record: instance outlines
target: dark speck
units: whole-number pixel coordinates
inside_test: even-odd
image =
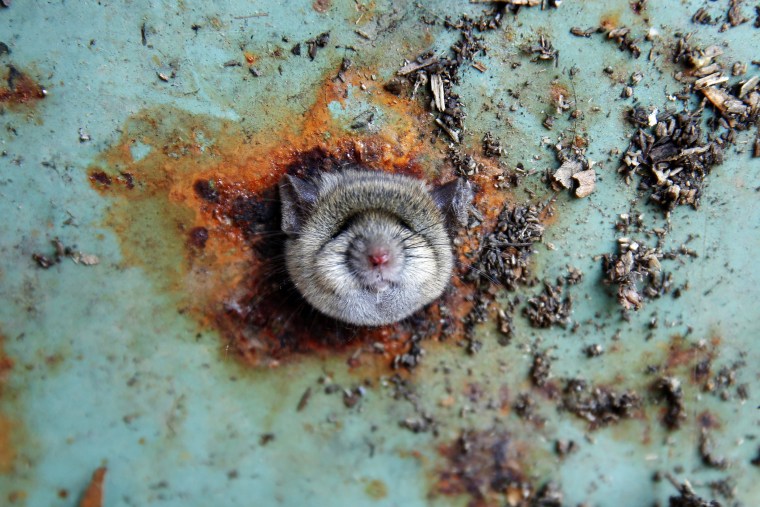
[[[213,181],[209,180],[197,180],[194,185],[194,189],[197,195],[209,202],[218,202],[219,198],[219,195]]]
[[[189,237],[189,242],[194,246],[202,250],[205,246],[209,236],[208,231],[205,227],[195,227],[190,230]]]

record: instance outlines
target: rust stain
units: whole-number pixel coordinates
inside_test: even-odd
[[[611,12],[603,15],[600,20],[600,26],[605,30],[609,31],[619,26],[621,12]]]
[[[14,425],[12,421],[7,418],[2,414],[0,414],[0,474],[7,475],[13,471],[17,454],[11,438],[14,431]]]
[[[25,501],[27,497],[27,493],[22,490],[14,490],[9,492],[7,497],[9,502],[12,504],[19,504]]]
[[[467,506],[480,507],[503,505],[528,505],[535,489],[529,482],[525,464],[526,460],[525,451],[520,444],[516,443],[507,431],[492,429],[481,431],[464,431],[456,441],[440,446],[439,451],[444,458],[446,466],[438,470],[438,478],[434,488],[435,493],[450,496],[468,495],[471,499]]]
[[[281,130],[249,134],[237,123],[162,108],[142,112],[129,120],[118,143],[105,152],[89,170],[91,186],[112,201],[107,223],[119,236],[126,266],[138,266],[149,272],[161,288],[179,299],[183,312],[195,317],[202,326],[218,329],[225,338],[224,354],[231,352],[251,365],[275,366],[295,355],[359,350],[349,358],[349,366],[360,366],[368,356],[390,359],[407,350],[414,332],[435,340],[461,331],[461,320],[473,303],[465,300],[472,291],[455,276],[454,288],[443,300],[450,311],[444,315],[436,303],[401,323],[379,328],[357,328],[333,321],[310,309],[289,285],[281,265],[283,238],[279,231],[278,180],[286,173],[302,176],[357,163],[371,169],[412,175],[435,183],[452,179],[454,170],[443,162],[444,155],[423,140],[430,129],[421,103],[389,94],[378,83],[366,83],[369,101],[387,114],[390,126],[377,133],[356,133],[335,119],[328,108],[331,103],[345,104],[351,86],[357,89],[371,69],[345,71],[343,82],[334,79],[334,71],[327,73],[310,109],[296,119],[283,118]],[[490,183],[501,170],[486,159],[481,172],[472,179],[477,191],[476,204],[485,214],[484,231],[492,226],[507,197]],[[466,270],[470,260],[465,256],[477,246],[462,236],[458,269]],[[151,148],[142,158],[133,158],[133,149],[140,144]],[[383,344],[364,354],[362,345]]]
[[[365,487],[365,493],[371,498],[375,500],[380,500],[387,497],[388,493],[388,487],[383,481],[375,479],[368,481]]]
[[[0,412],[0,474],[8,474],[13,471],[15,462],[17,457],[17,453],[12,438],[15,432],[15,423],[4,414]],[[10,373],[14,366],[13,360],[6,355],[4,351],[4,336],[0,334],[0,400],[3,397],[7,380]]]
[[[33,103],[46,97],[46,90],[39,84],[26,74],[13,65],[8,65],[3,79],[6,85],[5,87],[0,87],[0,103],[5,103],[10,105],[29,104]]]
[[[100,467],[94,471],[92,478],[79,503],[79,507],[103,507],[103,484],[107,468],[105,467]]]
[[[332,4],[332,0],[313,0],[312,7],[316,12],[323,13],[327,12],[331,8]]]

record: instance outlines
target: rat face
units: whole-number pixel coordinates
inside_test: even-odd
[[[456,182],[457,187],[441,187],[438,193],[430,193],[422,181],[403,176],[376,172],[348,170],[341,173],[323,174],[319,180],[306,181],[287,176],[280,185],[283,208],[283,229],[289,236],[286,245],[286,266],[290,277],[297,289],[312,306],[331,317],[353,324],[370,326],[388,324],[402,319],[439,297],[449,282],[453,263],[450,240],[446,228],[447,213],[436,203],[436,196],[445,195],[450,210],[455,197],[468,205],[471,197],[469,187]]]
[[[393,285],[399,285],[403,280],[404,270],[408,271],[416,262],[414,257],[407,258],[405,252],[412,248],[415,241],[413,232],[404,227],[391,215],[378,211],[370,211],[355,219],[343,234],[342,241],[335,241],[346,246],[345,251],[339,251],[338,254],[347,256],[349,270],[364,286],[367,290],[377,293],[383,292]],[[432,261],[432,256],[428,255],[424,258]]]

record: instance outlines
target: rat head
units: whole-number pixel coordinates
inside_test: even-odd
[[[280,185],[283,230],[288,236],[285,253],[287,271],[296,288],[313,307],[336,319],[353,324],[371,326],[393,323],[404,318],[440,296],[450,281],[453,259],[447,227],[466,221],[467,211],[472,195],[469,185],[460,179],[430,191],[423,181],[404,176],[363,170],[348,170],[338,173],[326,173],[315,179],[305,180],[286,175]]]

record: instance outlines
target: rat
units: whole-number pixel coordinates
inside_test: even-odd
[[[450,233],[456,226],[465,226],[473,194],[470,183],[460,178],[434,188],[414,177],[371,170],[358,166],[303,179],[287,174],[279,183],[282,212],[282,230],[287,236],[285,247],[286,270],[296,289],[317,310],[337,320],[359,326],[380,326],[400,321],[440,297],[450,283],[454,262]]]

